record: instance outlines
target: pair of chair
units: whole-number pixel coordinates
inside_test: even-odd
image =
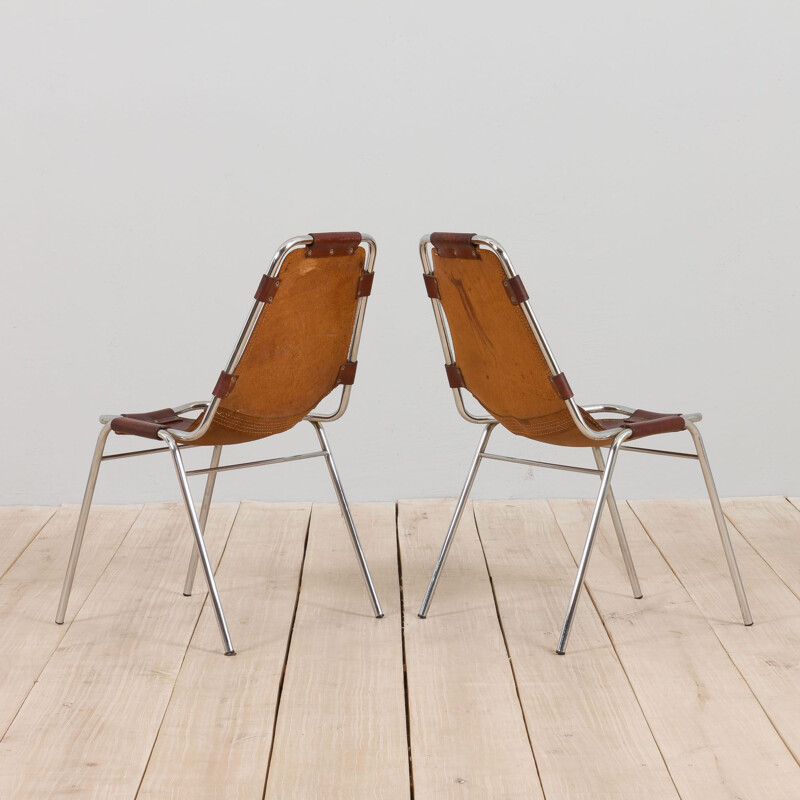
[[[325,460],[376,617],[384,616],[322,424],[344,415],[356,373],[358,349],[367,302],[372,287],[376,248],[374,238],[356,233],[322,233],[287,240],[277,251],[255,294],[255,301],[233,352],[212,392],[212,399],[146,413],[103,416],[55,621],[63,623],[100,465],[103,461],[168,451],[172,458],[195,539],[183,593],[190,596],[198,562],[202,564],[227,656],[235,653],[204,541],[203,533],[218,472],[317,457]],[[445,370],[460,415],[484,428],[418,616],[425,618],[480,464],[491,459],[597,475],[602,479],[556,652],[564,654],[603,508],[607,503],[635,598],[642,595],[610,483],[619,452],[625,450],[699,460],[745,625],[753,623],[697,422],[701,414],[660,414],[611,404],[579,406],[542,333],[521,280],[501,246],[493,239],[469,234],[434,233],[419,242],[426,290],[431,300],[445,358]],[[304,420],[311,424],[319,440],[320,450],[287,457],[220,466],[222,447],[282,433]],[[486,453],[489,438],[498,423],[515,434],[553,445],[592,448],[596,470]],[[692,436],[696,454],[627,446],[629,440],[685,430]],[[111,455],[103,455],[110,432],[162,441],[166,446]],[[213,447],[209,468],[186,470],[181,450],[198,446]],[[188,477],[207,474],[204,496],[198,514],[189,488]],[[328,416],[313,412],[321,401],[338,387],[342,389],[338,409]],[[466,388],[490,414],[476,417],[467,410],[462,393]]]

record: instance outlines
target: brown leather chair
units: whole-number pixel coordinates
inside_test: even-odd
[[[471,234],[434,233],[421,239],[420,248],[426,291],[431,300],[445,356],[445,368],[458,410],[467,421],[485,426],[418,616],[425,618],[479,465],[485,458],[592,474],[602,479],[556,652],[564,654],[604,503],[608,504],[635,598],[642,595],[610,483],[620,449],[699,460],[745,625],[753,623],[704,446],[696,425],[702,414],[662,414],[611,404],[578,406],[564,374],[559,368],[530,305],[527,292],[503,248],[493,239]],[[549,444],[592,449],[596,470],[490,454],[485,451],[492,432],[498,423],[514,434]],[[653,435],[687,430],[691,434],[697,455],[629,446],[625,442]],[[462,393],[466,388],[490,414],[478,417],[467,410]],[[607,461],[602,457],[601,448],[609,448]]]
[[[325,460],[365,580],[375,616],[383,615],[322,423],[338,419],[345,413],[356,371],[358,348],[367,302],[372,286],[376,244],[371,237],[357,233],[324,233],[289,239],[276,253],[255,294],[255,302],[227,366],[221,373],[209,400],[146,413],[100,416],[102,427],[95,450],[56,617],[57,624],[63,622],[101,461],[124,457],[170,451],[195,538],[184,593],[190,596],[198,558],[202,563],[218,621],[226,656],[234,652],[202,534],[209,510],[217,472],[315,457]],[[284,432],[304,420],[310,422],[317,435],[321,450],[294,456],[220,466],[222,446],[248,442]],[[112,433],[164,441],[167,446],[112,455],[103,455],[108,435]],[[185,447],[212,446],[210,467],[186,471],[180,451]],[[201,473],[208,476],[199,516],[195,511],[187,478]],[[342,389],[338,409],[328,416],[312,412],[322,400],[338,387]]]

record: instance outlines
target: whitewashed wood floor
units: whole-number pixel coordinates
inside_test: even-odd
[[[637,501],[621,508],[645,597],[632,600],[609,520],[604,521],[567,656],[553,652],[590,511],[587,501],[478,502],[465,515],[428,620],[415,616],[454,503],[446,499],[355,506],[356,518],[387,617],[374,620],[337,508],[328,505],[243,503],[216,505],[206,533],[238,656],[222,656],[216,623],[204,592],[182,596],[183,575],[191,545],[185,513],[178,504],[96,508],[91,517],[66,624],[52,622],[78,509],[0,508],[0,798],[314,798],[441,800],[445,798],[645,798],[799,800],[800,788],[800,502],[784,498],[733,499],[724,503],[756,623],[743,628],[710,510],[703,501]]]

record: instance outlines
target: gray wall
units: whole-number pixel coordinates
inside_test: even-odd
[[[798,493],[798,191],[798,5],[791,2],[450,4],[418,3],[39,3],[5,0],[0,6],[0,236],[3,404],[0,504],[78,502],[101,412],[144,410],[206,397],[233,344],[261,274],[282,239],[311,230],[363,229],[379,239],[377,273],[351,409],[329,432],[353,500],[449,495],[458,491],[479,431],[457,417],[446,382],[433,319],[422,285],[415,243],[430,230],[471,230],[498,238],[509,250],[580,402],[615,401],[657,410],[698,410],[723,495]],[[333,499],[322,464],[304,463],[221,477],[218,498]],[[478,497],[582,496],[594,492],[595,479],[490,463],[478,481]],[[692,464],[631,456],[619,464],[618,493],[633,497],[700,495],[703,483]],[[177,497],[170,464],[161,458],[109,465],[101,475],[98,500],[133,502]],[[298,430],[249,450],[268,455],[314,446],[312,431]],[[495,447],[539,457],[568,455],[500,433]]]

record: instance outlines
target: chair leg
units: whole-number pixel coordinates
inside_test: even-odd
[[[753,621],[727,526],[713,478],[702,438],[695,424],[687,421],[686,426],[693,439],[708,493],[723,548],[742,615],[743,621],[746,626],[752,625]]]
[[[635,567],[624,530],[612,488],[609,484],[607,495],[607,504],[614,526],[619,545],[630,583],[634,599],[642,599],[642,594]],[[597,467],[601,470],[605,470],[605,464],[600,448],[592,448]]]
[[[355,525],[332,454],[327,437],[320,423],[315,421],[310,421],[316,432],[322,449],[324,453],[324,457],[345,522],[348,529],[352,544],[367,587],[372,607],[376,617],[381,619],[384,615],[357,532]]]
[[[195,510],[182,457],[176,443],[169,435],[162,431],[160,435],[166,442],[171,452],[180,487],[194,534],[196,546],[205,574],[221,634],[225,655],[236,655],[232,644],[204,540],[203,531]]]
[[[202,530],[205,530],[215,483],[217,472],[210,472],[207,477],[205,490],[199,515],[199,523]],[[183,592],[184,596],[191,596],[199,558],[199,552],[196,546],[193,546]],[[221,445],[213,446],[212,456],[210,466],[213,469],[219,466],[222,449]]]
[[[491,434],[497,423],[486,424],[474,457],[469,469],[465,483],[456,505],[442,548],[434,568],[430,582],[418,614],[419,618],[425,618],[427,614],[445,562],[449,553],[456,530],[458,526],[477,473],[480,464]]]
[[[99,434],[93,457],[77,524],[71,551],[55,620],[56,624],[63,624],[70,595],[94,492],[106,442],[111,429],[110,423],[104,425]]]
[[[611,479],[620,447],[624,441],[632,435],[628,430],[616,437],[611,446],[587,534],[586,540],[576,576],[562,630],[556,650],[562,656],[565,652],[580,595],[582,590],[587,569],[603,508],[609,491]]]

